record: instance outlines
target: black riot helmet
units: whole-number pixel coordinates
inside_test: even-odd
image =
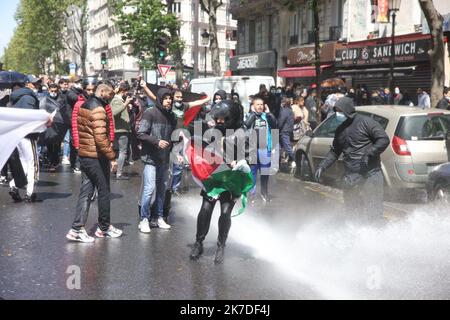
[[[235,102],[231,100],[223,100],[213,106],[211,110],[210,115],[215,121],[219,119],[224,119],[224,124],[220,126],[226,129],[233,129],[235,130],[241,127],[240,112],[239,105]]]
[[[92,85],[96,87],[98,84],[98,82],[96,78],[92,77],[88,77],[83,80],[83,87],[85,90],[87,86]]]

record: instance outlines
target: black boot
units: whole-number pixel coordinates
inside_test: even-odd
[[[21,202],[22,200],[22,199],[19,193],[19,189],[14,187],[11,187],[9,193],[12,198],[14,201],[15,202]]]
[[[203,246],[202,242],[198,242],[198,240],[194,245],[191,251],[190,255],[190,259],[193,260],[197,260],[203,252]]]
[[[214,263],[217,264],[222,264],[222,263],[224,259],[224,252],[225,246],[219,245],[218,246],[216,251]]]

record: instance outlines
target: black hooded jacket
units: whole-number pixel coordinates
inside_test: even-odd
[[[214,100],[217,94],[218,95],[220,96],[222,100],[226,100],[227,99],[227,95],[226,91],[222,90],[219,90],[214,94],[213,99],[213,104],[215,103]]]
[[[25,87],[26,88],[20,88],[15,90],[11,93],[10,100],[11,103],[13,108],[28,109],[39,109],[39,100],[35,93],[30,89]]]
[[[171,90],[164,88],[158,91],[157,95],[157,99],[155,107],[146,110],[143,115],[137,134],[138,139],[142,141],[142,147],[141,158],[144,163],[154,165],[158,165],[169,164],[171,148],[171,146],[165,149],[160,149],[159,144],[160,140],[164,140],[172,144],[171,138],[172,134],[176,127],[177,123],[176,118],[172,111],[164,109],[162,105],[163,99],[164,96],[171,95]]]
[[[356,114],[353,105],[345,104],[340,104],[339,106],[347,117],[347,120],[342,123],[336,130],[332,148],[325,158],[319,166],[325,169],[331,166],[339,157],[343,152],[343,160],[346,174],[358,173],[364,175],[376,172],[381,169],[380,156],[388,146],[390,142],[389,138],[378,122],[364,115]],[[364,164],[362,160],[367,154],[368,158],[368,165]]]
[[[83,91],[84,90],[73,87],[67,91],[66,96],[67,102],[71,110],[73,110],[74,105],[77,103],[78,99],[79,96],[83,94]]]

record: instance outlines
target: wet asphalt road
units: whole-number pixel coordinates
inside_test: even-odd
[[[359,298],[378,298],[401,297],[403,287],[390,289],[388,294],[384,291],[367,289],[367,281],[363,280],[351,287],[351,295],[346,291],[333,292],[339,285],[329,287],[325,269],[317,269],[302,262],[302,275],[296,274],[296,256],[297,247],[291,246],[299,236],[298,229],[321,219],[334,220],[342,208],[342,202],[338,191],[313,184],[303,184],[287,175],[281,174],[271,179],[272,202],[265,204],[260,200],[251,205],[243,216],[233,218],[224,264],[217,266],[213,263],[217,233],[218,209],[213,215],[210,232],[205,242],[205,253],[199,261],[193,262],[188,259],[191,246],[195,239],[196,218],[201,202],[198,189],[191,184],[188,192],[174,199],[170,222],[173,227],[170,231],[155,229],[149,235],[138,233],[137,201],[140,185],[140,163],[129,167],[132,177],[130,181],[112,181],[112,224],[124,230],[124,236],[118,239],[97,239],[94,244],[71,243],[64,239],[73,218],[81,177],[62,167],[55,173],[42,173],[37,192],[42,202],[31,204],[20,203],[14,204],[9,196],[7,187],[0,187],[0,297],[4,299],[146,299],[163,300],[244,299],[267,300],[298,299]],[[408,213],[408,205],[387,204],[386,215],[389,219],[403,219]],[[93,234],[96,226],[97,207],[92,205],[87,227],[88,233]],[[80,289],[72,287],[74,271],[80,270]],[[448,293],[444,289],[436,294],[438,298],[447,297]],[[303,239],[302,245],[307,245],[308,239]],[[317,256],[311,256],[311,264]]]

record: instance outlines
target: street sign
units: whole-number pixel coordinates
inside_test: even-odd
[[[170,70],[171,70],[172,66],[170,65],[166,65],[158,64],[158,69],[162,77],[165,77]]]

